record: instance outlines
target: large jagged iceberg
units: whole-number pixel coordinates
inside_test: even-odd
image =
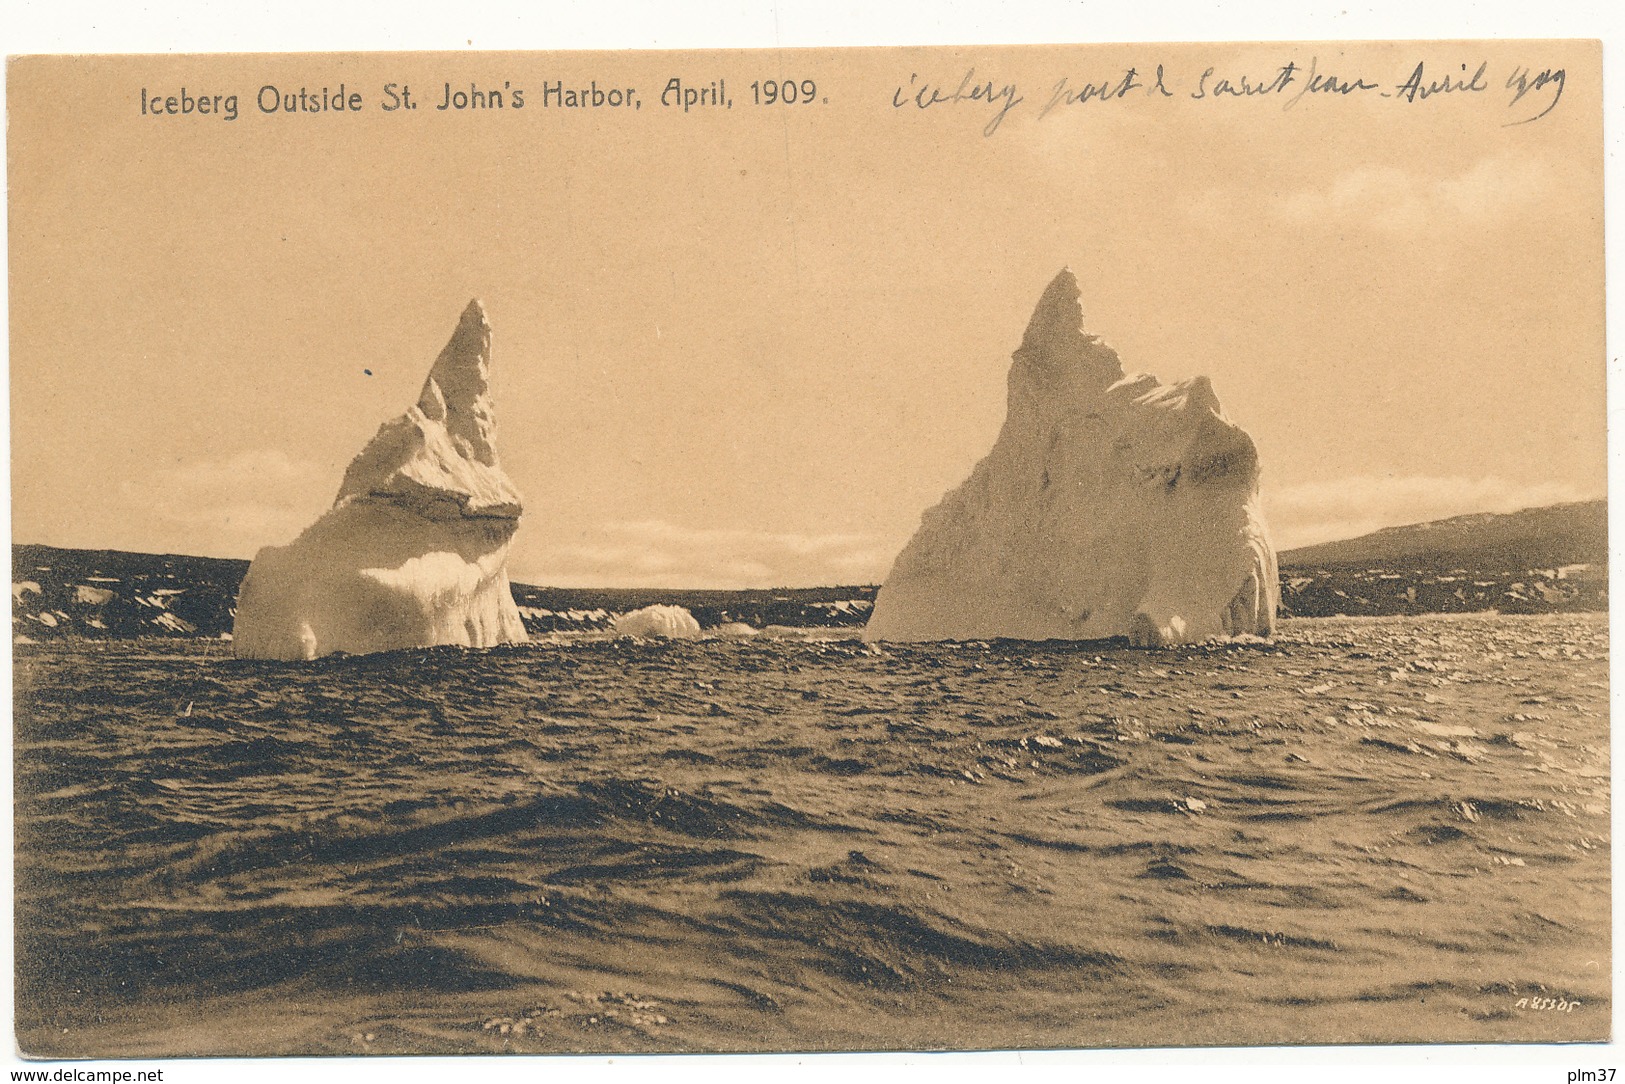
[[[1009,371],[1007,418],[994,446],[965,482],[928,511],[879,592],[865,635],[868,640],[1069,639],[1127,638],[1137,646],[1153,646],[1235,635],[1270,635],[1279,596],[1276,560],[1259,507],[1258,456],[1251,438],[1226,418],[1206,377],[1165,386],[1149,375],[1125,376],[1116,351],[1083,330],[1078,283],[1064,269],[1044,291]]]
[[[384,425],[349,466],[333,507],[289,545],[261,548],[240,588],[234,627],[234,649],[241,658],[309,659],[335,652],[361,653],[445,644],[481,647],[527,639],[506,572],[507,551],[521,514],[521,499],[499,465],[494,445],[495,425],[489,382],[491,331],[479,302],[473,300],[432,368],[417,404]]]

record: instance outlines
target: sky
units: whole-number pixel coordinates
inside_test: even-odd
[[[499,453],[527,506],[509,566],[516,581],[565,585],[727,587],[879,582],[929,506],[967,475],[1001,425],[1009,357],[1044,286],[1063,265],[1079,275],[1087,327],[1117,348],[1127,369],[1170,381],[1205,374],[1261,451],[1263,504],[1279,549],[1354,535],[1385,525],[1603,496],[1605,489],[1601,67],[1594,43],[1498,42],[1408,44],[1133,45],[727,52],[44,58],[13,63],[8,76],[13,539],[22,542],[238,557],[290,540],[332,502],[345,466],[383,422],[407,408],[470,297],[482,299],[493,328]],[[363,95],[360,112],[263,113],[258,92],[338,89]],[[237,95],[238,117],[143,115],[141,97],[180,95]],[[560,87],[635,87],[642,108],[560,109],[542,96]],[[447,85],[523,91],[523,109],[435,110]],[[661,106],[671,79],[697,89],[723,82],[733,108]],[[813,84],[811,103],[753,105],[751,83]],[[1058,87],[1118,86],[1131,66],[1140,87],[1046,108]],[[1484,86],[1407,99],[1402,88],[1420,63],[1424,78]],[[1218,80],[1268,86],[1290,62],[1295,80],[1277,94],[1221,95]],[[1302,94],[1314,72],[1375,90]],[[389,83],[412,86],[419,109],[383,111]],[[1565,75],[1513,100],[1516,80],[1560,69]],[[919,108],[922,88],[963,99]],[[1149,85],[1159,63],[1171,97]]]

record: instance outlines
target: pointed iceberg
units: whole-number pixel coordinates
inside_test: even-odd
[[[1270,635],[1279,598],[1276,560],[1260,510],[1258,454],[1250,437],[1226,417],[1206,377],[1166,386],[1149,375],[1126,376],[1115,350],[1084,330],[1078,283],[1065,269],[1047,287],[1011,360],[1007,419],[991,451],[964,482],[927,513],[881,588],[864,635],[869,640],[1070,639],[1126,638],[1135,645],[1153,646],[1243,634]]]
[[[384,425],[349,466],[333,507],[290,545],[261,549],[239,589],[233,640],[236,655],[246,658],[309,659],[336,652],[359,653],[447,644],[481,647],[527,639],[506,573],[507,552],[521,514],[521,499],[498,463],[489,379],[491,330],[478,301],[472,301],[431,370],[417,404]]]

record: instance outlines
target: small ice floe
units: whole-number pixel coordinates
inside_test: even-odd
[[[866,599],[850,599],[848,600],[813,602],[808,604],[809,608],[819,610],[833,615],[854,616],[868,613],[873,608],[873,603]]]
[[[21,602],[30,594],[42,594],[42,588],[37,581],[12,582],[12,593],[14,602]]]
[[[723,638],[732,638],[737,639],[750,638],[760,635],[761,630],[742,622],[730,622],[719,625],[712,630],[712,635]]]
[[[613,631],[617,637],[647,637],[673,639],[694,639],[702,635],[699,623],[689,611],[684,607],[657,604],[619,615],[613,621]]]
[[[152,620],[152,624],[156,626],[177,634],[186,635],[196,631],[196,626],[172,613],[165,611]]]

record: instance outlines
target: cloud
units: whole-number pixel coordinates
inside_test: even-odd
[[[1343,229],[1356,224],[1384,232],[1407,232],[1429,228],[1453,230],[1468,226],[1482,227],[1538,208],[1554,189],[1555,179],[1548,164],[1533,160],[1508,156],[1495,156],[1479,160],[1459,175],[1431,178],[1393,166],[1364,166],[1334,176],[1326,186],[1289,193],[1280,202],[1277,213],[1288,223],[1299,226],[1320,225]]]
[[[1526,508],[1601,497],[1601,491],[1561,482],[1515,483],[1495,477],[1359,476],[1267,489],[1264,493],[1265,513],[1278,551],[1357,536],[1386,527],[1483,512],[1504,513]]]
[[[533,557],[517,558],[520,579],[548,585],[620,587],[651,586],[678,588],[752,588],[873,583],[883,578],[903,540],[892,543],[864,533],[795,534],[743,529],[685,527],[658,520],[607,522],[582,533],[578,541],[547,544]]]
[[[340,482],[330,467],[292,457],[278,449],[252,449],[218,460],[199,460],[153,470],[145,476],[120,482],[119,491],[133,516],[140,517],[174,535],[174,528],[185,529],[187,551],[203,555],[250,556],[262,545],[288,543],[330,505]]]

